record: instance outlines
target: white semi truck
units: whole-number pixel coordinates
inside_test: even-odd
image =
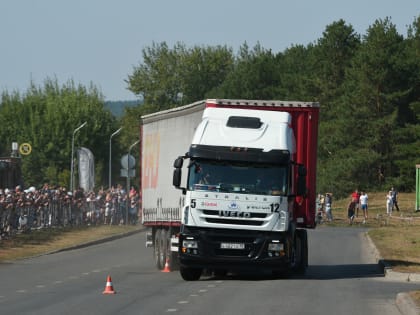
[[[143,116],[141,127],[141,161],[142,223],[149,228],[147,246],[153,246],[156,265],[161,270],[168,264],[173,268],[178,267],[184,281],[198,280],[204,270],[220,274],[238,270],[268,269],[274,273],[282,273],[291,271],[304,272],[308,264],[308,245],[306,228],[315,228],[315,185],[319,104],[314,102],[211,99]]]

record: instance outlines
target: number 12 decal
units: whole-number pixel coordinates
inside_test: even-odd
[[[280,211],[279,210],[280,204],[278,203],[272,203],[271,205],[270,203],[271,211],[272,213],[276,213]]]

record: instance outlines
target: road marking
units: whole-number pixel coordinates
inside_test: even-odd
[[[202,293],[209,291],[206,289],[200,289],[199,292]]]
[[[167,309],[166,312],[177,312],[178,310],[174,308],[170,308],[172,309]]]
[[[35,286],[38,288],[45,288],[45,285],[41,284]]]
[[[187,304],[190,302],[188,301],[184,301],[186,300],[183,301],[179,301],[176,303],[181,304]]]
[[[16,290],[17,293],[25,293],[28,291],[24,289],[19,289],[21,290]]]

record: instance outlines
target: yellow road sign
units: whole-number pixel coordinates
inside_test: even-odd
[[[31,145],[28,143],[23,143],[19,146],[19,150],[20,154],[25,155],[29,155],[31,153],[32,149]]]

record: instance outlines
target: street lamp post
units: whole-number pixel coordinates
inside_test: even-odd
[[[108,187],[110,190],[112,182],[111,179],[112,174],[111,176],[112,166],[111,168],[112,162],[112,137],[118,134],[122,129],[122,127],[111,134],[109,141],[109,183]]]
[[[128,151],[127,160],[127,177],[126,202],[126,225],[128,225],[128,217],[130,200],[129,196],[130,186],[130,156],[132,148],[140,142],[140,140],[138,140],[130,146]]]
[[[82,128],[88,123],[86,122],[84,122],[84,123],[75,129],[74,129],[72,137],[72,143],[71,160],[71,165],[70,186],[70,190],[73,194],[73,186],[74,168],[74,140],[76,132],[80,130]]]

